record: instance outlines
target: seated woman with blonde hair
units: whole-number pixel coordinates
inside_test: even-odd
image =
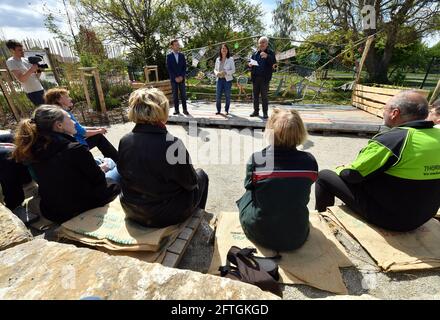
[[[245,186],[246,192],[237,202],[242,228],[248,239],[263,247],[277,251],[286,251],[298,248],[306,241],[309,231],[309,212],[307,206],[310,197],[311,187],[317,178],[318,166],[314,156],[307,152],[297,150],[297,146],[303,144],[307,138],[307,132],[298,111],[275,108],[266,125],[266,135],[269,139],[269,146],[259,152],[254,153],[248,162],[246,170]]]
[[[15,136],[15,142],[16,147],[12,154],[15,161],[29,166],[38,182],[41,199],[40,206],[42,215],[53,222],[62,223],[83,212],[98,207],[103,206],[116,198],[120,191],[119,187],[111,180],[106,180],[105,174],[96,163],[88,148],[77,142],[73,136],[76,132],[75,124],[66,111],[56,106],[50,105],[40,105],[34,112],[32,118],[23,120],[19,123]]]
[[[127,217],[145,226],[158,227],[164,227],[182,222],[188,218],[196,207],[204,209],[206,204],[208,191],[208,177],[202,169],[194,170],[188,152],[182,142],[169,133],[165,125],[168,119],[169,107],[168,99],[160,90],[153,88],[141,88],[130,94],[128,118],[136,124],[132,131],[124,136],[119,142],[119,159],[118,168],[121,178],[121,186],[122,190],[121,203],[126,213]]]

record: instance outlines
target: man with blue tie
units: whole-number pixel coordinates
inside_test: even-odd
[[[175,110],[173,114],[176,115],[180,114],[179,109],[179,91],[180,93],[180,97],[182,102],[183,112],[185,115],[189,115],[188,110],[187,112],[186,97],[185,81],[186,63],[185,57],[180,51],[180,45],[178,40],[175,39],[170,42],[170,46],[172,51],[167,55],[167,66],[171,83],[173,95],[174,105]]]

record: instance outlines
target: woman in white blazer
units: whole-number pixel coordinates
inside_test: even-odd
[[[235,64],[233,59],[230,55],[230,50],[226,44],[222,44],[220,48],[219,55],[216,60],[215,64],[214,73],[217,78],[216,89],[216,101],[217,115],[220,114],[221,108],[221,98],[224,91],[225,97],[225,111],[228,116],[229,112],[233,75],[235,72]]]

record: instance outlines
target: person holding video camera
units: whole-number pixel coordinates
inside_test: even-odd
[[[11,51],[12,55],[6,62],[7,67],[9,70],[21,84],[23,90],[34,105],[37,106],[44,104],[44,89],[39,79],[41,75],[41,70],[37,64],[31,64],[28,60],[24,58],[24,54],[23,45],[19,42],[15,40],[8,40],[6,43],[7,48]]]

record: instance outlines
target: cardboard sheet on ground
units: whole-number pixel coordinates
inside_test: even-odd
[[[347,294],[347,290],[338,267],[347,267],[352,265],[345,252],[342,246],[334,236],[329,228],[319,215],[315,213],[310,213],[310,233],[307,241],[302,247],[294,251],[288,252],[281,252],[282,257],[279,262],[280,270],[281,282],[285,284],[305,284],[323,290],[340,294]],[[218,217],[214,251],[212,261],[208,273],[219,276],[218,267],[226,264],[226,255],[231,246],[237,246],[242,248],[250,246],[257,248],[259,256],[273,256],[275,252],[256,245],[247,239],[240,225],[238,212],[222,212]]]
[[[402,233],[400,232],[393,232],[368,224],[346,206],[336,206],[328,208],[329,216],[334,218],[336,223],[342,227],[360,243],[360,244],[371,256],[384,271],[401,271],[423,269],[428,269],[440,267],[440,223],[437,219],[432,219],[414,231]]]
[[[61,233],[70,239],[75,240],[91,245],[104,247],[110,250],[135,251],[157,251],[164,246],[172,235],[177,235],[180,226],[176,225],[163,228],[147,228],[140,225],[125,218],[125,214],[121,206],[119,198],[115,198],[117,199],[103,207],[96,208],[85,212],[62,224]]]

